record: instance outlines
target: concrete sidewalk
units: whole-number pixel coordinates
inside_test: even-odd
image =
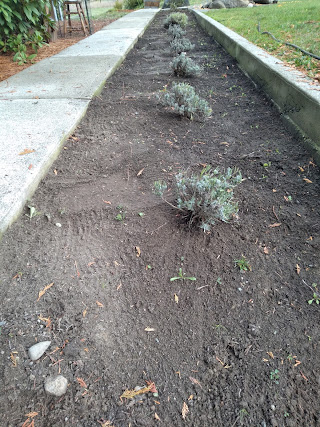
[[[85,114],[91,98],[101,91],[107,78],[115,71],[150,23],[159,9],[142,9],[131,13],[105,27],[100,31],[59,53],[32,66],[0,83],[0,236],[20,214],[26,202],[31,196],[59,153],[65,140],[73,131]]]

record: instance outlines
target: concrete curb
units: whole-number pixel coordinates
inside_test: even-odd
[[[27,200],[31,198],[39,183],[61,151],[64,142],[77,126],[85,114],[91,99],[100,93],[106,81],[116,70],[152,21],[159,9],[142,9],[131,13],[105,27],[100,31],[59,53],[36,64],[0,83],[0,239],[4,232],[17,218],[21,213]]]
[[[272,99],[290,129],[303,137],[303,141],[314,157],[317,163],[320,164],[320,86],[315,84],[305,77],[301,72],[290,69],[280,60],[270,55],[241,36],[201,12],[196,10],[192,10],[197,20],[202,27],[210,35],[232,56],[237,60],[241,69],[250,76],[255,83]]]

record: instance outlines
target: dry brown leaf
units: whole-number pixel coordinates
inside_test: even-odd
[[[265,254],[269,254],[269,250],[266,246],[265,248],[264,246],[263,251]]]
[[[300,274],[301,270],[300,266],[297,264],[296,265],[296,271],[298,275]]]
[[[143,168],[137,173],[137,177],[142,175],[143,172],[145,168]]]
[[[188,401],[192,400],[194,396],[192,395],[190,395],[188,399]]]
[[[184,420],[189,412],[189,409],[186,403],[184,401],[182,409],[182,417]]]
[[[160,421],[160,417],[156,414],[158,413],[155,413],[154,416],[156,420]]]
[[[38,415],[38,412],[31,412],[27,414],[24,416],[31,418],[33,418]]]
[[[111,202],[109,201],[103,200],[104,203],[111,205]]]
[[[23,151],[18,154],[20,155],[24,155],[29,154],[35,152],[35,150],[33,149],[24,149]]]
[[[296,362],[294,366],[295,367],[301,364],[301,361],[297,360],[296,361]]]
[[[278,191],[275,189],[272,190],[274,194],[276,192]]]
[[[176,303],[178,304],[179,300],[179,297],[175,294],[174,293],[174,298]]]
[[[39,320],[40,320],[46,323],[46,328],[50,328],[51,326],[51,320],[49,316],[48,318],[42,317],[41,313],[39,317],[38,315]]]
[[[84,318],[85,316],[86,318],[87,310],[87,309],[85,309],[82,314]]]
[[[312,183],[312,181],[306,178],[303,178],[303,180],[307,183]]]
[[[304,168],[299,166],[299,170],[302,172],[304,172]]]
[[[196,379],[190,376],[189,378],[192,383],[196,385],[199,385],[201,389],[202,387],[199,381]]]
[[[263,359],[262,358],[263,362],[269,362],[269,360],[264,358]]]
[[[77,376],[77,380],[80,386],[84,388],[87,388],[87,386],[85,382],[82,378],[78,377]]]
[[[104,307],[104,305],[100,302],[97,300],[96,303],[99,307]]]
[[[145,331],[150,332],[156,331],[155,330],[155,329],[150,327],[146,327],[145,330]]]
[[[220,145],[230,146],[229,145],[229,143],[227,142],[221,142]]]
[[[84,348],[84,351],[89,352],[89,349],[88,348]]]
[[[274,224],[270,224],[269,227],[272,228],[281,226],[281,223],[272,223]]]
[[[273,359],[274,359],[274,356],[272,352],[267,352],[268,355]]]
[[[136,254],[137,257],[140,257],[141,253],[141,251],[139,247],[137,246],[135,246]]]
[[[37,301],[38,302],[42,296],[46,293],[47,290],[51,288],[54,284],[54,282],[53,282],[49,284],[44,287],[45,288],[40,291],[39,292],[38,298]]]

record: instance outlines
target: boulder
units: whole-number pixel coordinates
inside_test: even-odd
[[[249,0],[213,0],[203,5],[203,8],[216,9],[228,8],[247,7],[249,6],[250,2]]]

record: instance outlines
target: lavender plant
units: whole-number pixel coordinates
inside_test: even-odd
[[[187,32],[183,30],[180,25],[174,24],[172,25],[170,25],[168,29],[168,35],[172,37],[172,39],[176,38],[180,38],[184,36],[186,33]]]
[[[186,83],[173,83],[171,90],[160,93],[159,97],[160,101],[164,106],[168,106],[175,112],[180,115],[188,118],[192,121],[194,117],[201,119],[210,116],[212,111],[209,106],[206,100],[199,97],[192,86]]]
[[[221,172],[218,168],[213,169],[209,164],[198,174],[192,173],[185,171],[175,175],[174,190],[176,201],[175,206],[168,202],[172,206],[185,213],[190,225],[195,223],[206,232],[210,231],[217,220],[227,222],[238,214],[238,204],[233,197],[233,189],[241,182],[242,178],[241,173],[236,169],[228,168],[225,172]],[[166,201],[163,197],[163,193],[166,188],[162,184],[163,192],[159,194]]]
[[[175,75],[181,77],[186,77],[199,76],[201,73],[201,69],[191,58],[187,57],[186,53],[184,52],[183,52],[175,58],[170,65]]]
[[[181,38],[174,38],[170,43],[170,49],[172,53],[179,54],[182,52],[186,52],[191,50],[194,49],[195,45],[191,43],[191,41],[187,38],[183,38],[185,37]]]
[[[188,18],[186,14],[184,13],[178,12],[174,12],[169,15],[164,22],[164,26],[165,28],[169,28],[170,25],[180,25],[180,27],[184,28],[186,27],[188,22]]]

